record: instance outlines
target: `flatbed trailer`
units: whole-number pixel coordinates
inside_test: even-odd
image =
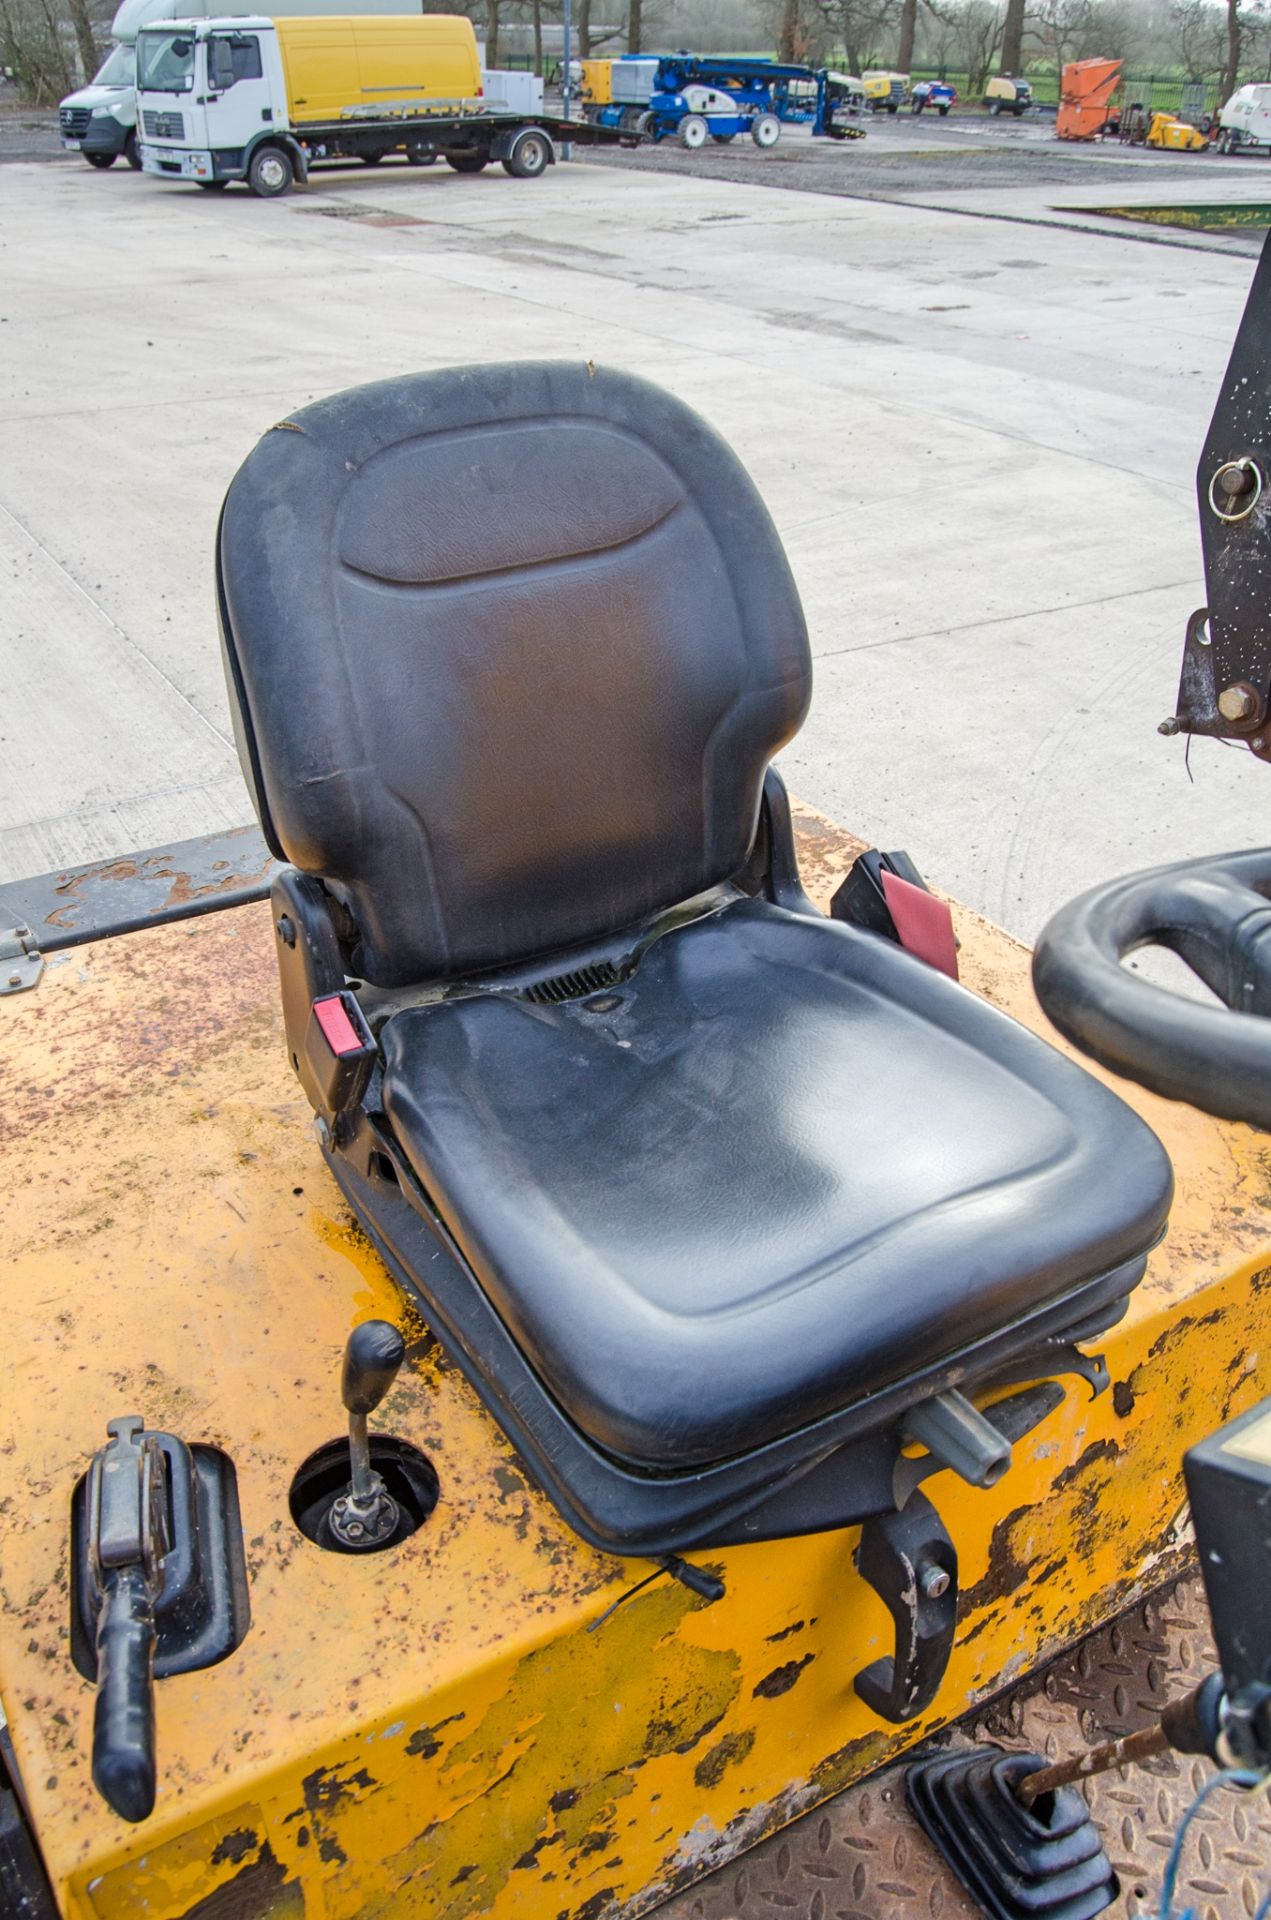
[[[402,152],[410,163],[423,166],[441,160],[460,173],[476,173],[497,160],[512,177],[536,178],[555,162],[558,144],[639,146],[641,136],[551,115],[527,116],[507,111],[332,121],[274,133],[272,144],[260,150],[261,157],[232,150],[230,155],[210,149],[168,149],[149,140],[142,146],[142,170],[161,177],[194,179],[199,185],[221,188],[242,179],[264,198],[288,191],[295,180],[305,181],[312,164],[352,160],[374,165],[393,152]],[[282,155],[291,161],[290,173],[279,161]]]

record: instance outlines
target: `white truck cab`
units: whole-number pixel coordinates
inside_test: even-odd
[[[223,185],[230,177],[241,177],[263,135],[287,134],[286,89],[275,26],[271,19],[250,14],[241,18],[189,19],[145,27],[137,38],[137,71],[142,163],[148,173],[192,179],[204,185]]]

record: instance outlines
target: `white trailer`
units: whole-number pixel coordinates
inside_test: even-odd
[[[1261,146],[1271,150],[1271,84],[1251,84],[1239,88],[1220,110],[1218,135],[1215,144],[1219,153],[1228,153]]]

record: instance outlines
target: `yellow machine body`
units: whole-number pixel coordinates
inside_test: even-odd
[[[1151,116],[1145,139],[1146,146],[1162,149],[1197,152],[1205,150],[1209,144],[1208,138],[1192,125],[1166,112],[1154,111]]]
[[[909,83],[909,75],[890,71],[875,70],[866,72],[861,78],[866,102],[878,104],[899,103],[906,99]]]
[[[613,99],[612,82],[613,61],[609,59],[587,59],[577,63],[579,75],[579,96],[584,104],[599,106],[611,104]]]
[[[37,989],[0,999],[0,1293],[5,1331],[0,1400],[0,1692],[37,1836],[61,1907],[73,1920],[169,1920],[212,1913],[277,1920],[597,1920],[638,1914],[1041,1663],[1166,1576],[1181,1552],[1182,1450],[1258,1397],[1255,1369],[1271,1334],[1270,1158],[1266,1137],[1123,1088],[1167,1143],[1179,1180],[1172,1224],[1122,1322],[1102,1339],[1114,1386],[1094,1400],[1081,1382],[1017,1449],[1013,1469],[989,1492],[942,1473],[928,1484],[961,1553],[962,1615],[946,1682],[931,1712],[905,1728],[880,1723],[852,1690],[853,1673],[891,1647],[886,1609],[853,1569],[854,1530],[698,1555],[727,1582],[715,1605],[662,1578],[609,1611],[650,1566],[591,1551],[565,1526],[380,1265],[325,1169],[283,1048],[270,910],[261,902],[53,955]],[[240,1648],[218,1666],[158,1683],[159,1799],[144,1825],[126,1826],[95,1793],[88,1771],[93,1694],[68,1657],[68,1525],[71,1488],[114,1416],[130,1413],[233,1455],[247,1543],[253,1623]],[[399,1548],[364,1558],[328,1554],[299,1535],[287,1505],[295,1468],[342,1429],[336,1372],[348,1328],[372,1315],[395,1319],[407,1332],[407,1366],[372,1425],[412,1441],[436,1466],[441,1499],[423,1528]],[[968,985],[1043,1032],[1021,946],[967,912],[955,913]],[[815,815],[799,814],[800,858],[812,894],[824,906],[860,844]]]
[[[277,19],[276,28],[286,85],[288,117],[292,126],[331,120],[350,109],[389,106],[403,100],[434,100],[452,109],[456,103],[478,99],[483,84],[473,25],[466,17],[438,14],[414,16],[312,16]]]

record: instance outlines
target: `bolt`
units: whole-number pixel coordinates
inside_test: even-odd
[[[1247,467],[1239,465],[1231,465],[1219,475],[1220,484],[1225,492],[1233,498],[1251,490],[1254,483],[1253,472]]]
[[[361,1523],[354,1521],[347,1526],[347,1537],[354,1540],[363,1538],[364,1533],[364,1529]]]
[[[322,1116],[317,1116],[314,1122],[314,1133],[320,1147],[324,1150],[329,1150],[332,1144],[332,1138],[331,1129],[327,1120]]]
[[[341,1495],[334,1503],[334,1511],[339,1512],[344,1512],[347,1508],[348,1502],[347,1497]]]
[[[284,914],[279,919],[276,925],[276,929],[278,936],[287,947],[291,948],[295,946],[296,940],[296,929],[294,923],[288,915]]]
[[[920,1570],[919,1581],[920,1589],[924,1596],[930,1599],[938,1599],[948,1591],[950,1584],[950,1577],[946,1570],[934,1563],[928,1563]]]
[[[1259,736],[1250,741],[1251,749],[1259,754],[1267,750],[1267,739],[1263,736]]]
[[[20,986],[22,982],[22,974],[17,971],[10,973],[8,980],[8,984],[12,987]]]
[[[1237,682],[1223,689],[1218,697],[1218,707],[1222,717],[1230,722],[1238,722],[1252,717],[1258,709],[1258,698],[1253,688],[1246,683]]]
[[[1176,717],[1171,716],[1159,723],[1157,730],[1159,734],[1168,737],[1176,736],[1180,731],[1180,723]]]

